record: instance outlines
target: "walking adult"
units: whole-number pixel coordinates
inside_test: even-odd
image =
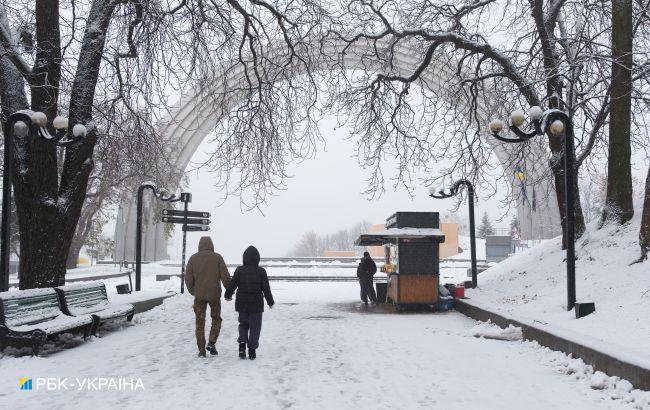
[[[221,283],[226,289],[230,283],[230,275],[224,260],[220,254],[215,252],[213,242],[209,236],[204,236],[199,240],[198,252],[192,255],[187,263],[185,277],[186,286],[190,294],[194,296],[193,308],[196,316],[196,339],[200,357],[206,357],[206,349],[213,355],[217,355],[216,344],[220,331],[222,321],[221,314]],[[206,346],[205,333],[206,312],[208,304],[210,308],[211,324],[208,343]]]
[[[244,360],[246,356],[245,350],[248,345],[249,359],[254,360],[259,343],[264,307],[264,298],[271,309],[275,303],[272,295],[267,274],[264,268],[259,267],[260,257],[259,251],[253,246],[249,246],[243,254],[243,264],[236,269],[231,282],[225,293],[225,301],[231,301],[234,291],[237,291],[235,304],[235,308],[238,313],[239,327],[239,357]]]
[[[376,304],[377,302],[377,297],[374,288],[373,277],[377,270],[376,264],[367,251],[365,251],[357,269],[357,274],[360,286],[360,296],[365,305],[368,305],[368,298]]]

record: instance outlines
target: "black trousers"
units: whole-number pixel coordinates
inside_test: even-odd
[[[239,312],[239,332],[238,343],[247,343],[248,347],[252,349],[257,349],[259,345],[259,341],[261,330],[263,312]]]
[[[360,290],[360,297],[363,302],[367,302],[369,297],[372,302],[377,302],[377,298],[374,287],[373,281],[371,276],[371,278],[359,278]]]

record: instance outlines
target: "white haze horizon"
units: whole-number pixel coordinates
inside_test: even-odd
[[[286,188],[267,198],[267,202],[258,209],[248,211],[240,209],[240,197],[232,195],[223,202],[223,195],[214,185],[215,176],[208,169],[195,167],[207,159],[212,137],[208,136],[197,150],[187,171],[188,182],[183,190],[193,194],[190,210],[206,211],[211,213],[211,223],[208,235],[212,237],[216,249],[229,261],[239,261],[245,248],[251,245],[257,246],[263,256],[285,256],[305,232],[313,230],[320,234],[330,234],[365,220],[375,224],[384,223],[386,218],[398,211],[437,211],[442,219],[455,205],[455,199],[437,200],[429,197],[428,186],[417,186],[420,178],[431,177],[423,173],[413,174],[413,199],[403,186],[394,188],[390,179],[394,173],[391,162],[387,161],[382,169],[387,179],[384,193],[378,198],[370,199],[365,195],[367,172],[357,163],[354,140],[350,138],[350,128],[338,125],[333,115],[323,116],[319,124],[326,146],[319,144],[315,157],[291,164],[288,168],[291,177],[285,181]],[[505,210],[503,204],[508,187],[499,186],[497,194],[487,199],[478,191],[479,200],[476,207],[477,226],[484,211],[487,211],[496,227],[507,228],[515,209]],[[177,226],[167,248],[172,260],[181,260],[182,233]],[[196,251],[199,239],[204,233],[191,232],[187,237],[188,255]],[[456,213],[461,220],[467,220],[467,203],[463,202]]]

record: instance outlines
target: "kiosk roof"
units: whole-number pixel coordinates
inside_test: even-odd
[[[436,228],[410,228],[391,228],[380,231],[359,235],[361,236],[355,241],[355,245],[360,246],[373,246],[382,245],[388,243],[393,243],[399,239],[416,239],[433,240],[442,243],[445,237],[442,231]]]

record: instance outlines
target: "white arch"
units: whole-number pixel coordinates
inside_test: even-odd
[[[160,125],[164,136],[177,147],[174,165],[177,170],[185,171],[194,154],[206,136],[210,133],[229,111],[243,101],[246,94],[233,92],[244,77],[244,66],[239,64],[232,68],[225,79],[223,71],[215,74],[215,81],[211,83],[208,88],[195,88],[182,95],[169,112]],[[362,57],[367,56],[374,52],[374,47],[371,43],[356,42],[351,46],[341,41],[330,41],[324,46],[316,41],[313,46],[319,48],[321,52],[315,60],[310,61],[309,71],[329,70],[333,61],[341,58],[341,48],[348,46],[342,62],[347,69],[360,69],[381,71],[383,67],[378,63],[373,66],[372,61]],[[116,259],[133,259],[135,231],[133,204],[124,204],[120,207],[116,229]],[[455,83],[454,74],[445,64],[430,64],[428,69],[421,75],[428,89],[438,95],[448,96],[455,95],[446,91]],[[154,229],[148,229],[144,236],[144,260],[157,260],[166,258],[166,241],[159,226]],[[559,218],[555,201],[547,201],[543,198],[540,204],[540,212],[531,226],[524,224],[524,229],[530,229],[532,236],[544,226],[557,226]],[[405,47],[398,47],[394,53],[394,69],[397,74],[407,75],[421,62],[419,58],[421,53]],[[500,113],[500,108],[480,97],[477,102],[477,116],[484,125]],[[487,139],[501,164],[507,169],[510,165],[510,154],[505,145],[492,138]],[[460,92],[455,94],[459,99],[451,102],[462,107],[470,115],[470,102],[464,93]],[[519,205],[518,210],[520,221],[528,220],[530,212],[527,206]],[[218,105],[211,103],[210,95],[221,95],[229,98],[224,104]],[[538,155],[538,164],[531,164],[531,169],[545,169],[545,155]],[[266,53],[272,57],[282,52],[283,48],[278,48],[276,54],[272,50]],[[292,75],[300,75],[302,70],[296,69]]]

